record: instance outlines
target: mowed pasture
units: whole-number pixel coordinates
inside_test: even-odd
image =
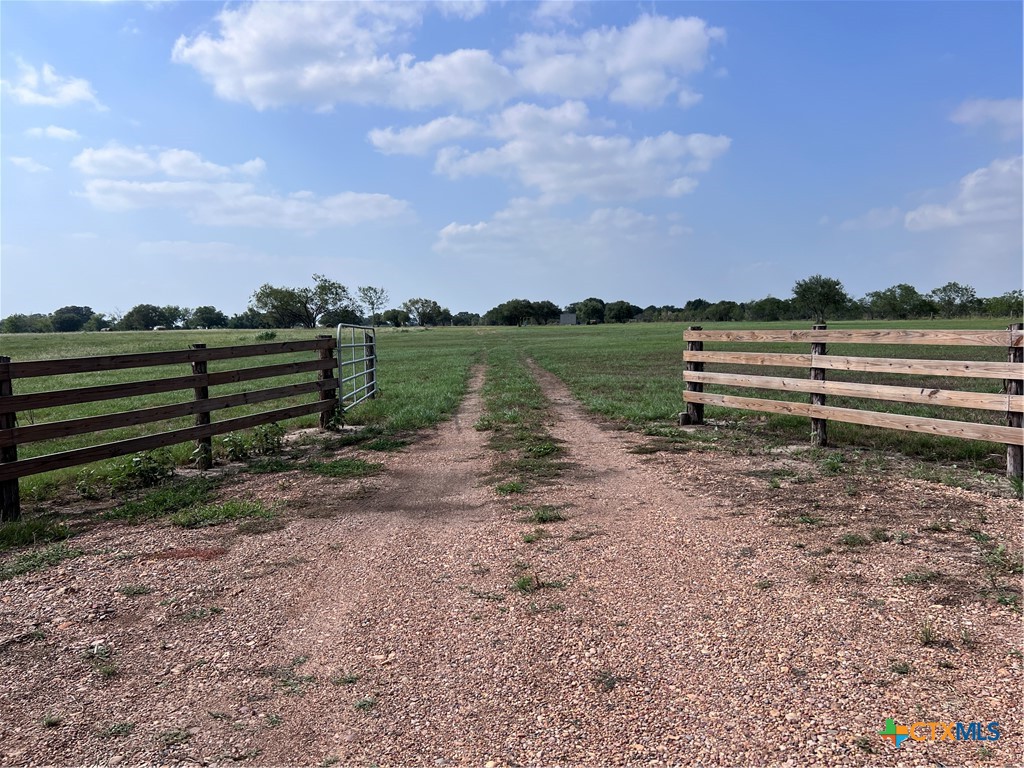
[[[431,426],[451,414],[463,396],[472,365],[485,362],[492,349],[512,350],[560,377],[589,411],[604,419],[653,434],[674,430],[677,415],[683,408],[683,324],[657,323],[568,327],[484,327],[379,329],[377,348],[381,399],[360,405],[346,416],[346,424],[365,426],[372,435],[405,433]],[[215,347],[258,343],[266,338],[259,331],[206,330],[202,331],[122,332],[0,336],[1,352],[17,361],[188,349],[194,343]],[[832,422],[829,426],[830,442],[838,448],[865,448],[937,462],[952,462],[995,474],[1002,470],[1006,450],[1001,445]],[[747,451],[809,441],[808,419],[708,406],[705,413],[710,424],[706,442]],[[1006,361],[1006,349],[997,347],[833,345],[829,354],[871,357]],[[133,381],[187,374],[188,365],[15,380],[15,394]],[[189,399],[190,392],[178,392],[59,407],[25,413],[20,423],[40,423],[169,404]],[[1003,388],[1000,380],[830,371],[830,379],[997,393]],[[829,405],[1002,425],[1006,415],[998,412],[829,397]],[[190,425],[190,417],[177,420],[20,446],[20,459]],[[830,323],[829,328],[1005,329],[997,320],[962,320]],[[80,467],[22,479],[23,494],[39,497],[78,474]],[[210,372],[271,363],[311,359],[310,352],[291,355],[210,362]],[[808,352],[807,344],[706,344],[706,350]],[[310,380],[311,374],[211,388],[211,396]],[[810,323],[705,323],[704,329],[809,329]],[[293,329],[276,331],[274,341],[309,339],[324,331]],[[193,448],[187,443],[170,450],[175,463],[186,464]],[[315,414],[282,425],[290,429],[315,426]],[[755,396],[761,393],[707,385],[706,391]],[[771,374],[807,378],[807,369],[778,369]],[[238,417],[270,406],[242,406],[227,413]],[[806,400],[806,395],[774,392],[771,398]],[[275,403],[275,408],[310,400],[314,394]],[[739,372],[742,367],[708,365],[708,369]]]

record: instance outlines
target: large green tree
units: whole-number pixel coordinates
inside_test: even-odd
[[[886,319],[906,319],[931,314],[931,303],[912,286],[908,284],[898,284],[884,290],[867,293],[867,304],[870,314],[873,318]]]
[[[387,292],[383,287],[361,286],[358,290],[359,299],[369,312],[371,324],[375,326],[379,324],[380,320],[379,312],[389,302],[389,296]]]
[[[61,332],[75,332],[81,330],[94,314],[93,310],[89,307],[71,305],[59,308],[51,314],[51,323],[54,331]]]
[[[604,323],[605,301],[595,297],[590,297],[581,301],[571,304],[567,307],[567,311],[576,313],[577,317],[577,321],[581,324]]]
[[[930,293],[930,297],[935,303],[940,313],[945,317],[953,317],[967,315],[973,310],[976,299],[976,293],[973,287],[960,284],[956,282],[950,282],[935,289]]]
[[[833,278],[828,278],[818,274],[796,282],[793,289],[793,303],[795,307],[805,317],[813,319],[815,323],[825,323],[829,316],[835,317],[843,312],[851,304],[851,299],[840,281]]]
[[[214,307],[209,305],[203,305],[192,310],[189,319],[189,326],[195,328],[217,328],[226,327],[229,321],[228,317],[221,311]]]
[[[615,301],[605,305],[604,321],[607,323],[624,323],[628,322],[642,312],[641,308],[626,301]]]
[[[422,298],[414,298],[406,301],[402,304],[402,309],[409,315],[409,321],[421,326],[433,326],[444,322],[446,317],[450,320],[451,314],[447,309],[440,306],[435,300]]]
[[[118,325],[118,330],[151,330],[158,326],[166,326],[171,325],[165,313],[163,308],[150,304],[139,304],[130,309],[121,319]]]
[[[285,328],[295,326],[315,328],[323,315],[329,312],[355,307],[348,289],[340,283],[319,274],[314,274],[314,286],[301,288],[280,287],[264,284],[251,297],[250,308],[263,315],[271,327]]]

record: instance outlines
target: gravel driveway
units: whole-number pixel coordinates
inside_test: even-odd
[[[906,478],[863,474],[822,475],[808,460],[782,453],[736,456],[692,446],[674,451],[587,418],[558,379],[534,369],[552,404],[550,433],[564,443],[571,468],[549,484],[509,498],[495,495],[491,453],[474,425],[481,412],[479,372],[458,415],[401,452],[384,455],[385,473],[365,480],[331,480],[297,472],[239,476],[222,493],[285,503],[285,525],[184,531],[164,525],[98,525],[72,542],[89,554],[0,584],[0,762],[6,765],[182,763],[260,765],[1010,765],[1022,758],[1020,614],[1005,595],[1019,594],[1019,576],[989,569],[974,529],[1020,553],[1020,503]],[[888,717],[897,723],[999,721],[1002,737],[996,741],[908,741],[897,749],[878,735]],[[523,522],[527,509],[544,505],[566,519],[541,525]],[[840,544],[851,533],[867,542]]]

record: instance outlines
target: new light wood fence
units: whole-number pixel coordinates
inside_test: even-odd
[[[0,522],[20,517],[18,478],[195,440],[197,464],[202,469],[212,465],[212,436],[311,414],[320,414],[320,426],[327,426],[339,405],[335,339],[324,335],[313,340],[281,342],[214,348],[197,343],[187,350],[19,362],[0,356]],[[190,374],[155,379],[18,394],[15,381],[37,377],[177,365],[190,366]],[[18,459],[18,445],[164,421],[194,415],[194,426],[28,458]],[[64,420],[25,424],[21,417],[40,409],[179,391],[192,391],[191,401]],[[313,353],[316,359],[284,362],[208,373],[207,362],[296,353]],[[316,374],[309,381],[210,397],[210,387],[297,374]],[[211,414],[216,411],[285,399],[303,395],[317,395],[313,401],[212,422]]]
[[[812,444],[826,446],[828,420],[998,443],[1007,445],[1007,476],[1022,477],[1023,416],[1024,406],[1024,371],[1021,323],[1002,331],[946,330],[829,330],[823,325],[807,330],[706,331],[697,325],[684,332],[685,352],[686,411],[683,423],[703,424],[705,405],[710,405],[811,417]],[[1001,347],[1006,349],[1007,362],[908,359],[830,355],[827,347],[831,343]],[[1006,426],[825,405],[827,395],[907,403],[998,411],[1006,414]],[[998,393],[827,380],[826,370],[1001,380]],[[762,344],[803,342],[810,345],[809,353],[799,353],[704,350],[704,342]],[[704,392],[704,385],[712,385],[804,393],[810,396],[808,403]],[[708,363],[733,365],[808,368],[808,378],[754,375],[746,372],[712,372],[704,369]]]

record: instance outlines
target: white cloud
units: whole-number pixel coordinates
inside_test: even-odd
[[[50,171],[50,168],[36,161],[32,157],[18,156],[10,156],[9,161],[14,165],[30,173],[41,173]]]
[[[695,95],[679,79],[704,70],[709,62],[711,45],[725,40],[724,29],[708,26],[703,20],[691,17],[671,19],[661,16],[643,15],[627,27],[591,29],[577,37],[561,33],[552,35],[526,34],[519,37],[514,47],[505,53],[505,59],[520,66],[516,74],[524,90],[570,98],[583,98],[607,94],[612,100],[632,106],[659,106],[673,93],[688,93],[679,97],[684,104],[693,101]]]
[[[724,31],[697,19],[642,15],[629,26],[593,29],[576,36],[563,33],[522,35],[498,58],[488,50],[462,49],[439,53],[422,62],[406,51],[412,35],[430,9],[467,18],[486,10],[480,3],[320,3],[256,3],[222,10],[216,17],[216,29],[177,39],[172,52],[173,61],[194,67],[224,99],[248,103],[260,110],[300,103],[324,111],[345,103],[385,105],[409,110],[448,105],[475,111],[501,104],[521,93],[533,93],[570,98],[606,97],[629,106],[654,107],[671,97],[683,107],[692,106],[700,97],[683,80],[705,69],[711,60],[710,47],[724,40]],[[561,5],[538,6],[539,19],[569,18]]]
[[[1022,214],[1022,156],[1012,158],[996,160],[989,165],[964,176],[959,183],[959,191],[955,198],[945,205],[929,204],[910,211],[905,215],[904,222],[907,229],[913,231],[925,231],[944,228],[1013,223],[1019,230]]]
[[[502,103],[512,96],[516,89],[513,77],[505,67],[497,63],[488,51],[463,49],[447,54],[439,54],[430,60],[409,65],[404,59],[397,70],[386,77],[381,85],[389,90],[389,103],[408,109],[418,109],[443,104],[455,104],[469,110],[481,110],[493,105]]]
[[[52,125],[43,128],[39,127],[26,129],[26,135],[33,138],[48,138],[63,141],[76,141],[81,138],[77,131]]]
[[[433,120],[428,123],[397,130],[391,127],[372,130],[368,136],[371,143],[384,154],[396,154],[419,155],[424,154],[435,146],[472,135],[480,130],[479,124],[474,121],[454,116],[448,116]]]
[[[265,172],[266,164],[260,157],[230,167],[210,162],[197,153],[181,149],[150,150],[112,144],[102,149],[86,148],[70,164],[87,176],[98,177],[89,179],[80,194],[98,209],[114,212],[148,209],[179,209],[197,223],[208,225],[290,229],[308,232],[398,216],[409,210],[407,203],[384,194],[345,192],[323,198],[304,190],[286,196],[257,189],[253,180]],[[138,181],[130,177],[157,176],[155,180]]]
[[[341,103],[384,104],[411,109],[450,103],[475,110],[504,100],[514,87],[513,77],[484,50],[459,50],[419,63],[407,52],[396,56],[385,49],[403,44],[431,6],[413,3],[259,3],[221,11],[217,16],[218,32],[178,38],[171,55],[174,61],[195,67],[223,99],[248,102],[260,110],[298,103],[325,110]],[[483,9],[475,3],[447,3],[439,8],[450,15],[471,16]]]
[[[655,217],[627,208],[599,208],[582,217],[568,218],[553,216],[537,201],[520,198],[511,200],[507,208],[495,214],[491,220],[470,224],[450,223],[439,232],[433,249],[440,253],[461,255],[476,259],[532,259],[555,263],[577,258],[579,253],[585,253],[590,264],[634,251],[639,246],[656,244],[664,229]]]
[[[539,26],[549,27],[558,25],[569,26],[576,26],[577,22],[574,14],[579,4],[571,0],[541,0],[531,16],[532,21]]]
[[[499,147],[473,152],[451,146],[438,153],[435,170],[454,179],[466,176],[495,175],[516,177],[524,186],[539,191],[543,203],[562,202],[578,197],[606,201],[663,196],[675,197],[692,192],[698,182],[689,174],[707,171],[713,161],[727,150],[730,144],[729,137],[700,134],[681,135],[671,132],[635,140],[620,135],[610,136],[578,132],[574,128],[585,129],[590,121],[586,106],[580,102],[568,102],[552,109],[520,104],[505,110],[492,120],[492,133],[506,142]]]
[[[455,17],[467,20],[473,19],[482,14],[486,11],[487,4],[485,0],[438,0],[437,6],[443,16],[450,17]]]
[[[966,100],[949,116],[952,122],[974,128],[989,126],[995,126],[1004,138],[1011,140],[1021,135],[1024,110],[1024,102],[1019,99],[1004,99],[1000,100],[982,99]]]
[[[90,103],[96,108],[101,110],[106,109],[98,100],[89,82],[81,78],[60,76],[52,66],[44,63],[40,70],[20,59],[17,62],[19,75],[16,81],[12,82],[6,80],[0,81],[3,90],[9,93],[18,103],[26,105],[63,107],[82,102]]]
[[[82,173],[97,176],[128,176],[149,175],[159,170],[159,164],[143,149],[125,147],[114,142],[103,148],[86,148],[71,161],[71,166]]]
[[[230,168],[205,161],[196,153],[188,150],[172,149],[161,152],[158,157],[158,162],[161,170],[169,176],[196,179],[208,179],[225,177],[231,173]]]
[[[897,207],[878,207],[870,210],[861,216],[843,221],[839,228],[844,231],[875,230],[889,227],[898,224],[902,218],[902,211]]]
[[[255,177],[263,174],[266,168],[266,162],[258,157],[237,165],[233,166],[234,170],[241,174]]]
[[[216,164],[205,160],[198,154],[189,150],[171,149],[154,152],[138,147],[130,148],[113,142],[103,148],[86,148],[71,161],[71,166],[86,175],[116,177],[153,175],[161,172],[171,177],[193,179],[212,179],[229,177],[233,172],[248,176],[259,176],[265,169],[265,162],[259,157],[231,167]]]
[[[97,208],[115,213],[148,208],[167,208],[183,210],[195,222],[209,226],[275,228],[310,232],[330,228],[395,217],[407,211],[409,204],[386,195],[345,192],[327,197],[283,197],[279,195],[259,193],[251,183],[195,181],[159,181],[147,182],[107,179],[92,179],[86,183],[83,195]]]

